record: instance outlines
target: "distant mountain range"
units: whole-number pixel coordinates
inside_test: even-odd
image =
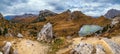
[[[108,11],[104,16],[107,18],[112,18],[118,15],[120,15],[120,10],[112,9],[108,10]]]
[[[40,21],[44,21],[46,19],[46,17],[49,17],[49,16],[56,16],[56,15],[59,15],[57,13],[55,13],[49,10],[41,10],[37,16],[37,14],[9,15],[4,17],[5,19],[10,20],[14,22],[40,22]],[[108,10],[108,12],[104,15],[106,18],[112,18],[119,15],[120,16],[120,10],[116,10],[116,9],[110,9],[110,10]],[[84,14],[82,14],[81,12],[76,12],[75,10],[73,13],[71,14],[71,11],[70,10],[68,10],[62,13],[68,13],[71,14],[71,16],[73,16],[73,17],[69,17],[69,18],[74,18],[75,17],[75,18],[78,18],[84,16]],[[99,18],[99,17],[92,17],[92,18]],[[80,16],[82,14],[82,16]],[[77,15],[79,15],[79,17]],[[81,13],[81,14],[80,13]],[[64,15],[63,15],[64,16]],[[69,15],[68,15],[69,16]]]
[[[10,20],[14,18],[16,16],[9,15],[8,16],[4,16],[5,19]]]
[[[10,20],[14,19],[15,18],[25,18],[37,16],[39,15],[35,14],[24,14],[22,15],[10,15],[4,16],[5,19]]]

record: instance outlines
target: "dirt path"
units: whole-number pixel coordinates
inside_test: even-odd
[[[47,45],[39,43],[38,41],[26,40],[27,39],[22,39],[20,40],[12,46],[15,46],[13,47],[18,53],[19,54],[47,54],[49,47]]]

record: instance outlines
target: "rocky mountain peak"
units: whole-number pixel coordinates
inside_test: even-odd
[[[49,16],[53,16],[57,14],[58,13],[55,13],[49,10],[45,9],[46,10],[41,10],[39,13],[39,14],[38,18],[33,22],[39,22],[47,20],[45,18]]]
[[[112,9],[108,10],[108,11],[105,15],[106,18],[114,18],[116,16],[120,14],[120,10]]]
[[[41,10],[39,13],[39,15],[47,15],[45,16],[49,15],[52,15],[57,14],[49,10],[45,9],[46,10]]]

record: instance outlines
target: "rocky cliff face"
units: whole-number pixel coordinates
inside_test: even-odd
[[[120,14],[120,10],[112,9],[108,10],[108,11],[105,15],[106,18],[112,18]]]
[[[49,16],[53,16],[57,14],[58,13],[55,13],[49,10],[41,10],[39,13],[39,14],[38,18],[33,22],[39,22],[47,20],[45,18]]]

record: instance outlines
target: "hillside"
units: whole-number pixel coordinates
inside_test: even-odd
[[[75,11],[73,12],[67,11],[64,12],[59,14],[51,17],[47,17],[46,20],[47,18],[47,22],[49,22],[53,24],[54,25],[53,28],[54,26],[54,31],[56,36],[77,36],[79,30],[82,25],[89,24],[94,24],[102,26],[106,26],[106,25],[110,24],[110,20],[102,16],[98,18],[93,18],[89,16],[87,16],[80,11]]]

